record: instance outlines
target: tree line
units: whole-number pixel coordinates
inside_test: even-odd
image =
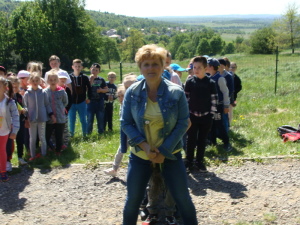
[[[22,2],[7,0],[0,0],[0,64],[9,68],[24,69],[27,62],[34,60],[36,61],[47,62],[50,55],[58,55],[62,61],[62,68],[69,69],[73,59],[78,58],[82,59],[86,65],[96,62],[109,64],[113,61],[124,61],[133,62],[136,50],[144,44],[154,43],[166,48],[172,53],[173,58],[180,60],[198,55],[223,55],[238,52],[244,52],[268,54],[274,52],[276,45],[280,45],[282,49],[291,48],[293,53],[299,43],[300,27],[298,9],[295,4],[291,4],[283,15],[271,25],[257,30],[252,35],[248,41],[241,35],[236,37],[234,41],[227,43],[221,38],[221,33],[211,28],[200,26],[186,26],[173,23],[162,22],[141,18],[129,17],[102,12],[88,11],[84,9],[85,4],[84,0],[37,0]],[[106,31],[112,28],[116,29],[121,39],[108,38]],[[45,62],[45,69],[49,69]]]

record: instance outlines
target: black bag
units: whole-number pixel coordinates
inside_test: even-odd
[[[277,130],[279,134],[279,135],[282,139],[283,137],[282,135],[287,133],[300,132],[298,129],[289,125],[285,125],[278,127]]]

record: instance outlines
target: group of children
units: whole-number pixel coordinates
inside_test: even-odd
[[[24,146],[30,153],[29,161],[33,161],[38,158],[46,156],[48,150],[54,151],[57,156],[61,156],[61,151],[67,148],[70,139],[75,133],[76,114],[78,111],[82,129],[82,135],[85,136],[92,133],[95,115],[97,120],[98,134],[104,133],[106,122],[108,125],[108,130],[112,131],[113,102],[116,98],[116,93],[117,87],[114,83],[117,75],[111,71],[108,75],[108,83],[100,76],[101,66],[97,63],[92,64],[90,77],[82,73],[83,66],[80,59],[73,60],[72,68],[73,72],[69,74],[64,70],[60,69],[60,58],[54,55],[49,58],[51,70],[45,73],[45,78],[42,78],[42,64],[35,62],[29,62],[26,70],[19,71],[17,75],[11,72],[7,73],[6,69],[0,65],[0,163],[1,181],[5,182],[9,179],[7,173],[12,170],[11,160],[14,147],[14,138],[16,140],[19,165],[27,164],[24,158]],[[40,142],[41,153],[37,153],[36,148]]]

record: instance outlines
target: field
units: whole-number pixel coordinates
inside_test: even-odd
[[[243,89],[238,96],[236,108],[234,110],[234,119],[231,125],[230,138],[234,150],[228,154],[222,150],[221,142],[217,147],[208,147],[206,153],[206,159],[208,163],[213,159],[223,159],[229,157],[233,157],[237,159],[243,157],[257,159],[270,156],[284,156],[282,155],[296,156],[300,156],[300,143],[283,143],[277,132],[277,127],[287,124],[297,127],[300,122],[299,99],[300,101],[300,89],[299,54],[279,54],[279,61],[276,94],[275,93],[275,55],[254,55],[235,54],[226,56],[232,61],[236,61],[238,68],[237,73],[242,81]],[[70,163],[82,163],[92,166],[100,162],[107,162],[112,161],[119,145],[119,103],[115,101],[114,108],[114,130],[113,132],[98,136],[95,131],[92,135],[85,139],[81,138],[81,130],[79,120],[77,120],[75,137],[72,139],[70,147],[66,150],[59,159],[55,157],[50,152],[50,162],[47,158],[36,162],[35,166],[43,165],[46,166],[55,166],[64,165]],[[135,64],[125,63],[122,70],[124,74],[131,72],[139,75],[138,69]],[[105,79],[107,73],[112,70],[119,74],[119,64],[113,64],[111,70],[107,69],[107,65],[103,65],[103,71],[101,74]],[[188,60],[184,61],[178,62],[182,67],[186,67]],[[12,164],[17,164],[17,155],[15,154]],[[182,81],[186,79],[186,73],[183,74]],[[119,76],[116,83],[120,83],[120,78]],[[127,162],[127,155],[123,161]]]
[[[195,27],[203,26],[211,28],[220,32],[223,39],[227,43],[235,40],[237,36],[241,36],[246,39],[249,39],[251,33],[256,30],[271,25],[275,19],[279,17],[278,15],[221,15],[219,16],[201,16],[179,17],[155,17],[151,19],[188,25]]]

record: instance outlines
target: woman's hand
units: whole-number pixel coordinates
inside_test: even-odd
[[[158,154],[154,151],[152,151],[150,146],[147,142],[143,142],[139,144],[139,146],[144,152],[145,150],[146,155],[148,156],[150,160],[156,157],[157,155]]]
[[[165,158],[165,156],[160,153],[158,153],[156,157],[150,160],[154,163],[163,163]]]

